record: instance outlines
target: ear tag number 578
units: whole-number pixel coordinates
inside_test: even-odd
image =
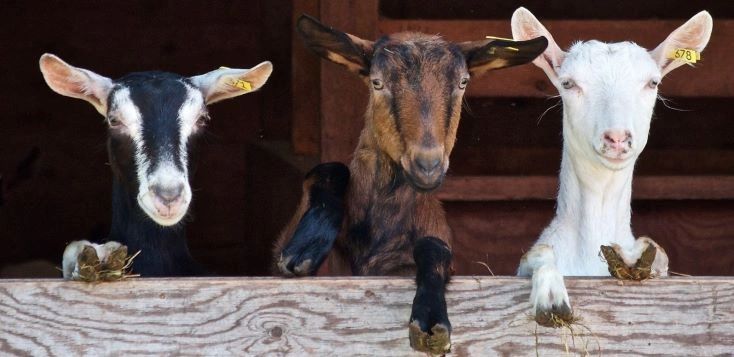
[[[690,49],[676,49],[667,57],[671,59],[683,61],[687,63],[695,63],[701,59],[700,53],[694,50]]]

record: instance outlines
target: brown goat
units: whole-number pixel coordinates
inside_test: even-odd
[[[410,319],[410,342],[414,349],[435,353],[446,353],[450,348],[450,324],[447,314],[444,293],[449,277],[451,258],[451,232],[439,200],[431,194],[442,182],[449,165],[449,157],[455,142],[464,91],[470,77],[494,69],[530,62],[547,47],[545,37],[523,42],[491,40],[454,44],[436,36],[410,32],[393,34],[372,42],[327,27],[306,15],[298,19],[297,28],[307,45],[318,54],[359,74],[372,89],[363,129],[349,169],[339,163],[322,164],[311,170],[304,183],[304,196],[291,222],[282,232],[275,249],[276,272],[287,276],[315,274],[334,244],[329,261],[330,272],[339,274],[372,275],[416,275],[417,290]]]

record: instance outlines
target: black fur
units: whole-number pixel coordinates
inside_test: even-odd
[[[293,269],[309,259],[311,262],[309,274],[314,276],[325,259],[340,231],[344,213],[344,199],[350,175],[349,170],[346,166],[340,163],[325,163],[315,167],[306,175],[306,180],[314,180],[309,192],[309,207],[300,220],[295,232],[292,238],[282,252],[283,257],[294,256],[288,262],[287,267],[289,271],[295,271]]]
[[[438,238],[430,237],[423,237],[416,241],[413,252],[413,256],[417,267],[416,282],[417,288],[412,307],[410,322],[417,322],[422,331],[430,331],[431,327],[437,324],[442,324],[451,332],[451,326],[448,317],[445,299],[445,288],[449,280],[452,254],[446,243]]]

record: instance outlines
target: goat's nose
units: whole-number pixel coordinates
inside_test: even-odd
[[[416,165],[424,174],[429,175],[433,173],[438,167],[441,162],[440,157],[432,156],[418,156],[415,160]]]
[[[621,150],[631,146],[632,140],[631,134],[629,130],[618,130],[608,130],[604,132],[603,139],[605,144],[609,147],[615,150]]]
[[[178,185],[169,187],[162,187],[158,185],[154,185],[151,189],[160,201],[166,205],[170,205],[172,203],[176,201],[180,198],[184,188],[183,183]]]

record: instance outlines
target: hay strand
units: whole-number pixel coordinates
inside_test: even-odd
[[[106,282],[117,281],[140,276],[137,274],[131,274],[132,261],[140,254],[140,250],[131,256],[128,256],[127,246],[121,246],[117,249],[113,251],[101,262],[93,246],[86,246],[77,258],[78,272],[72,280],[88,282]]]
[[[608,266],[609,273],[614,277],[621,280],[627,280],[642,281],[655,277],[651,268],[655,258],[657,251],[656,247],[650,244],[645,250],[634,266],[628,266],[613,247],[601,245],[601,253]]]

